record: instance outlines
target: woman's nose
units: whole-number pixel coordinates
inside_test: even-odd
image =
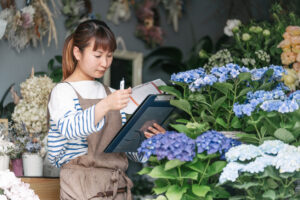
[[[107,65],[108,62],[106,57],[103,57],[101,60],[101,66],[105,67],[106,69]]]

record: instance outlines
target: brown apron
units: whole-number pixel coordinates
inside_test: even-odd
[[[103,153],[104,149],[110,142],[121,128],[121,116],[119,111],[109,111],[105,117],[105,123],[101,131],[92,134],[88,136],[88,151],[87,155],[80,156],[63,165],[60,172],[60,178],[61,200],[100,200],[105,199],[126,200],[131,200],[131,189],[133,185],[132,181],[126,176],[125,172],[128,167],[128,161],[125,153]],[[101,101],[101,99],[83,99],[78,92],[73,88],[78,96],[81,107],[84,110]],[[108,87],[104,85],[107,96],[111,93]]]

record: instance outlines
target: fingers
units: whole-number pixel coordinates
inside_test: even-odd
[[[155,128],[161,133],[165,133],[166,131],[163,127],[156,123],[154,123],[153,126]]]
[[[155,128],[151,127],[148,127],[148,130],[152,132],[151,133],[155,134],[162,133],[160,131]]]
[[[144,134],[146,138],[152,138],[150,137],[154,136],[154,134],[149,132],[145,131]]]

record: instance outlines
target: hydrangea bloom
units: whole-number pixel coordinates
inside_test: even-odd
[[[193,91],[197,91],[206,86],[214,84],[216,82],[224,82],[231,79],[235,79],[241,73],[247,72],[251,73],[251,79],[257,81],[262,80],[265,76],[266,72],[271,69],[274,71],[270,79],[273,80],[280,80],[283,73],[286,73],[285,69],[281,66],[270,65],[269,67],[260,68],[258,69],[254,69],[250,70],[249,68],[245,67],[240,67],[239,65],[226,62],[229,64],[225,63],[219,66],[217,65],[213,65],[212,69],[206,74],[204,68],[199,68],[195,70],[190,70],[185,72],[181,72],[176,74],[172,74],[171,79],[172,81],[181,82],[189,84],[189,88]]]
[[[33,190],[29,188],[29,184],[20,181],[22,180],[18,178],[14,175],[14,173],[7,170],[4,171],[0,171],[0,190],[1,188],[4,192],[4,195],[1,195],[2,200],[3,199],[22,200],[39,200],[39,197],[35,194]]]
[[[247,94],[247,98],[244,104],[240,104],[236,103],[234,105],[233,110],[236,116],[241,117],[245,115],[251,116],[252,112],[256,110],[260,110],[260,109],[264,111],[270,112],[274,111],[282,113],[294,112],[294,111],[299,109],[300,99],[300,91],[296,91],[292,93],[288,96],[285,93],[284,89],[276,88],[275,90],[269,91],[260,90],[253,93],[254,92],[248,92]]]
[[[251,160],[257,157],[262,155],[262,153],[260,149],[256,146],[252,145],[241,144],[241,145],[231,148],[225,155],[227,161],[231,162],[238,161],[242,161]]]
[[[221,158],[225,156],[224,155],[228,150],[234,146],[236,146],[242,144],[238,141],[237,140],[225,137],[224,135],[216,131],[212,130],[213,131],[209,131],[205,132],[196,138],[197,152],[200,153],[206,151],[208,155],[209,154],[217,153],[217,152],[221,154]]]
[[[224,169],[219,179],[220,184],[228,181],[234,182],[242,172],[257,173],[263,172],[266,167],[270,166],[274,167],[279,170],[280,173],[291,173],[300,170],[300,148],[286,144],[281,141],[277,140],[273,140],[271,141],[266,141],[258,147],[251,145],[245,145],[245,144],[235,147],[231,148],[226,154],[226,158],[229,163],[227,165]],[[243,161],[243,164],[242,164],[238,161]],[[251,160],[252,161],[244,162],[247,160]]]
[[[183,161],[192,161],[195,156],[195,141],[192,139],[188,137],[183,133],[179,133],[172,131],[168,131],[164,134],[159,134],[152,137],[144,141],[141,146],[138,150],[139,153],[143,153],[148,158],[152,155],[156,155],[158,160],[160,160],[166,158],[169,160],[172,160],[177,159]]]

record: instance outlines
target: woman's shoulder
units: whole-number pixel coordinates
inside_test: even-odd
[[[74,90],[71,85],[65,82],[60,82],[62,83],[59,83],[53,88],[51,93],[51,97],[59,96],[60,97],[72,96],[76,96],[76,94]]]

